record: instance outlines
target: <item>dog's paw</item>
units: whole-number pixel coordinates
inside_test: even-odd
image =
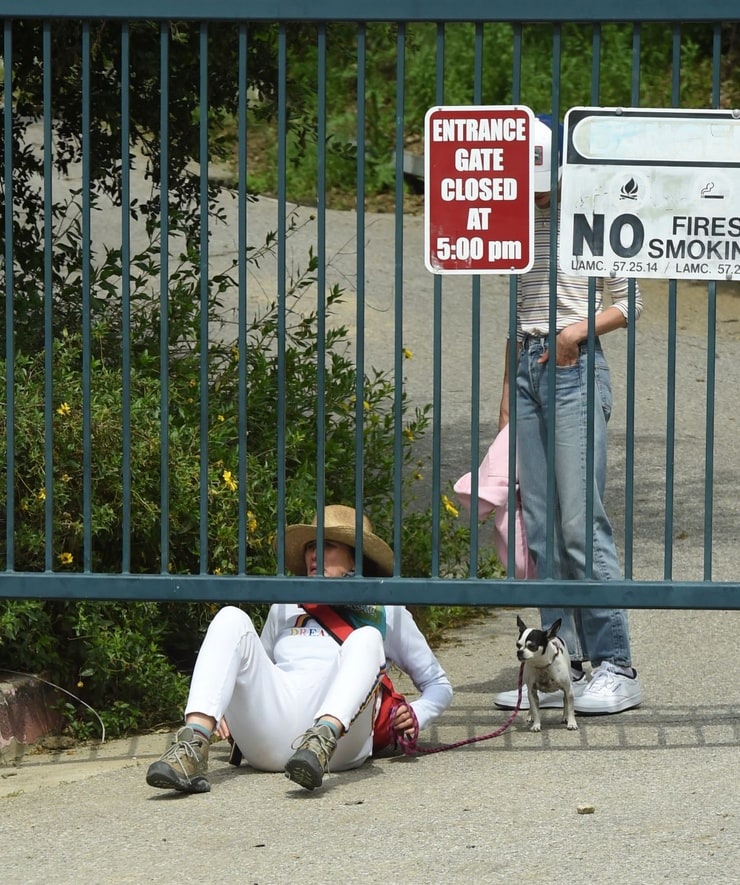
[[[565,724],[567,729],[571,731],[578,730],[579,726],[575,720],[571,721],[563,720],[563,724]]]
[[[532,723],[530,727],[530,731],[535,733],[539,733],[541,730],[541,723],[537,722],[539,723]]]

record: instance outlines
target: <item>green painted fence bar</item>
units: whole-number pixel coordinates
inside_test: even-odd
[[[605,348],[620,388],[618,408],[623,429],[611,430],[608,503],[619,537],[625,579],[608,583],[481,577],[491,546],[491,526],[461,511],[458,519],[469,534],[466,566],[447,566],[442,528],[455,504],[450,484],[470,470],[473,498],[478,492],[477,467],[497,427],[504,340],[515,335],[516,280],[484,275],[455,279],[421,270],[423,256],[408,251],[420,229],[420,175],[405,165],[424,148],[410,136],[409,66],[422,27],[429,29],[429,93],[436,105],[447,105],[453,83],[469,104],[527,104],[530,71],[536,65],[549,70],[549,104],[562,119],[575,69],[591,80],[579,101],[598,106],[616,74],[604,66],[612,28],[623,29],[630,68],[620,73],[623,99],[638,108],[646,89],[641,65],[647,32],[660,28],[668,48],[666,107],[683,108],[686,83],[701,79],[706,108],[728,108],[726,57],[740,21],[737,3],[646,0],[619,4],[502,2],[283,0],[214,0],[205,7],[190,0],[0,0],[2,43],[2,295],[4,310],[1,465],[4,470],[0,598],[262,601],[281,602],[318,594],[328,602],[707,609],[740,609],[740,581],[728,566],[728,551],[740,541],[728,490],[740,480],[739,452],[727,440],[721,369],[740,342],[717,334],[729,284],[711,279],[689,295],[706,301],[700,332],[682,327],[683,282],[666,279],[664,324],[652,339],[635,320],[636,281],[631,280],[628,328],[609,337]],[[300,474],[308,517],[317,510],[319,537],[324,533],[323,506],[334,502],[329,472],[335,285],[348,290],[349,310],[341,314],[356,375],[346,408],[353,424],[342,456],[352,465],[353,487],[342,491],[360,513],[367,496],[368,445],[376,418],[368,402],[379,352],[392,385],[388,539],[394,548],[395,577],[376,580],[361,574],[351,583],[293,577],[286,572],[285,535],[296,466],[289,463],[297,410],[290,346],[297,289],[316,326],[313,484]],[[107,537],[99,510],[100,430],[93,408],[103,363],[92,319],[98,299],[120,299],[120,390],[111,391],[121,447],[109,453],[120,480],[120,495],[110,505],[121,534],[116,570],[97,568]],[[272,524],[255,526],[247,488],[269,453],[254,451],[255,404],[250,386],[250,325],[268,297],[274,304],[276,382],[271,423],[277,468],[264,489],[276,497]],[[18,349],[24,297],[43,303],[43,326],[36,331],[44,374],[38,426],[44,463],[38,488],[23,487],[28,475],[19,397],[28,355]],[[80,500],[62,504],[57,447],[68,404],[55,376],[66,336],[79,334],[82,342],[79,375],[80,437],[75,459]],[[143,295],[150,295],[159,335],[155,363],[156,477],[142,477],[137,466],[142,388],[135,372]],[[384,67],[394,122],[387,133],[389,214],[373,210],[367,172],[380,161],[375,124],[376,27],[393,25],[394,60]],[[268,92],[275,95],[274,195],[260,197],[260,209],[274,206],[269,247],[256,242],[257,206],[249,182],[262,145],[250,114]],[[197,75],[192,108],[193,177],[177,181],[171,165],[178,148],[178,54],[186,25],[193,28]],[[236,420],[232,463],[215,462],[212,436],[223,416],[217,413],[219,371],[213,344],[228,334],[233,342]],[[64,297],[79,303],[79,329],[56,328],[66,245],[57,200],[79,189],[79,276]],[[21,203],[24,150],[38,155],[31,181],[41,184],[38,210],[40,290],[29,294]],[[186,484],[174,455],[187,441],[170,419],[183,402],[172,359],[191,354],[196,368],[192,387],[197,445]],[[295,35],[298,29],[317,60],[311,84],[317,109],[302,141],[297,135],[292,96]],[[78,77],[79,172],[59,175],[57,122],[61,85]],[[115,184],[114,223],[103,222],[95,128],[101,102],[110,103],[119,153],[105,172]],[[214,101],[233,89],[234,179],[222,190],[214,176]],[[159,146],[149,174],[159,213],[153,236],[157,255],[141,253],[139,153],[150,134]],[[336,104],[349,104],[343,149],[356,166],[351,208],[332,208],[332,170],[337,158]],[[427,504],[432,514],[429,537],[416,538],[429,577],[404,575],[404,523]],[[233,574],[219,567],[216,510],[223,485],[235,493]],[[22,56],[31,24],[38,29],[37,57],[44,59],[38,120],[23,117],[35,84],[22,82]],[[194,257],[197,278],[191,293],[198,320],[181,333],[172,299],[184,256]],[[156,566],[140,568],[142,487],[150,489],[157,515]],[[293,174],[301,153],[315,148],[315,198],[309,210],[292,199]],[[594,280],[590,282],[587,420],[592,435],[596,410]],[[187,567],[172,565],[185,526],[175,497],[186,486],[195,536]],[[312,230],[310,283],[298,281],[292,239]],[[553,574],[557,502],[551,469],[547,497],[547,572]],[[429,418],[422,448],[407,449],[408,409],[419,407]],[[18,564],[30,506],[41,512],[36,554]],[[274,575],[250,568],[250,543],[276,546]],[[463,26],[470,43],[469,67],[450,72],[450,59]],[[134,115],[140,90],[151,90],[150,132],[142,132]],[[82,540],[74,561],[60,544],[60,523],[74,525]],[[514,534],[516,446],[512,438],[509,466],[509,534]],[[178,201],[188,186],[194,196],[198,228],[186,228]],[[144,82],[136,61],[144,44],[152,49],[157,83]],[[353,35],[354,57],[336,59],[334,37],[338,25]],[[353,72],[349,96],[331,92],[337,64]],[[117,50],[101,63],[95,38],[102,21]],[[78,28],[69,56],[60,54],[53,39],[61,27]],[[664,366],[645,378],[643,350],[659,346]],[[700,33],[706,56],[698,62],[686,54],[686,35]],[[269,54],[275,79],[253,86],[253,70]],[[593,445],[587,463],[586,525],[592,526]],[[234,69],[226,75],[218,66],[222,39],[234,47]],[[504,63],[490,47],[502,26],[510,56]],[[546,57],[532,59],[533,32],[547,35]],[[350,219],[348,241],[336,246],[339,211]],[[119,276],[99,264],[106,250],[121,257]],[[682,424],[687,401],[701,403],[689,433]],[[152,292],[141,289],[148,260],[157,263]],[[593,575],[593,527],[585,542],[586,574]],[[412,369],[409,340],[415,341],[425,370]],[[507,308],[492,331],[492,303]],[[461,419],[453,407],[456,397],[471,404]],[[409,495],[409,474],[416,472],[419,497]],[[232,299],[215,322],[213,304]],[[547,464],[555,463],[555,440],[550,434]],[[644,419],[647,402],[654,404],[655,422]],[[256,273],[273,261],[274,279]],[[644,545],[657,551],[646,570]],[[559,245],[554,225],[549,246],[554,256]],[[503,77],[492,100],[492,72]],[[355,539],[361,553],[362,526],[358,516]],[[375,250],[379,240],[384,250],[380,273]],[[508,411],[516,424],[514,385]],[[574,28],[583,39],[574,58]],[[701,437],[687,456],[687,437]],[[512,549],[504,570],[514,575]]]

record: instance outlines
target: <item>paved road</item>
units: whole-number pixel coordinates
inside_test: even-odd
[[[559,725],[557,711],[544,711],[542,734],[530,734],[521,715],[502,737],[435,755],[374,761],[355,772],[329,776],[323,789],[312,794],[294,787],[281,775],[228,767],[224,744],[212,748],[212,793],[191,797],[150,789],[144,781],[145,768],[167,745],[166,735],[113,743],[101,762],[99,750],[25,759],[13,778],[0,779],[0,880],[6,883],[157,883],[233,881],[277,885],[327,880],[406,885],[434,883],[501,883],[542,876],[549,883],[631,885],[676,881],[695,884],[734,885],[740,865],[740,753],[740,692],[733,655],[740,621],[738,613],[633,612],[633,643],[645,690],[644,707],[613,717],[579,717],[580,729],[574,733]],[[515,612],[501,610],[453,634],[438,653],[457,690],[451,709],[425,736],[427,747],[492,732],[505,723],[508,714],[491,708],[491,692],[516,685]]]

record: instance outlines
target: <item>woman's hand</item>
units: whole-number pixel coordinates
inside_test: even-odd
[[[400,704],[397,710],[393,721],[392,726],[395,731],[406,735],[410,737],[413,736],[414,726],[414,719],[411,710],[407,704]]]
[[[223,740],[228,740],[230,737],[230,730],[226,721],[225,718],[222,718],[216,727],[214,732],[217,736]]]

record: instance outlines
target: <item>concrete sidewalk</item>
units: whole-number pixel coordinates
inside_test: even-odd
[[[524,878],[555,883],[646,883],[676,880],[686,883],[735,883],[739,867],[740,693],[734,658],[740,613],[633,611],[631,617],[633,649],[646,697],[642,708],[611,717],[579,717],[579,732],[568,732],[559,723],[558,711],[543,711],[543,733],[529,733],[522,713],[502,737],[433,755],[372,761],[357,771],[329,776],[321,790],[311,794],[293,786],[281,776],[228,766],[225,743],[212,747],[212,793],[192,797],[156,790],[145,785],[145,767],[167,747],[169,736],[164,734],[54,755],[23,757],[13,776],[0,778],[0,880],[7,883],[217,882],[236,880],[263,885],[331,880],[376,883],[495,883]],[[492,692],[515,686],[518,666],[514,655],[515,611],[497,609],[480,621],[454,632],[438,653],[457,691],[450,710],[423,738],[425,747],[490,733],[504,723],[509,715],[492,707]]]

